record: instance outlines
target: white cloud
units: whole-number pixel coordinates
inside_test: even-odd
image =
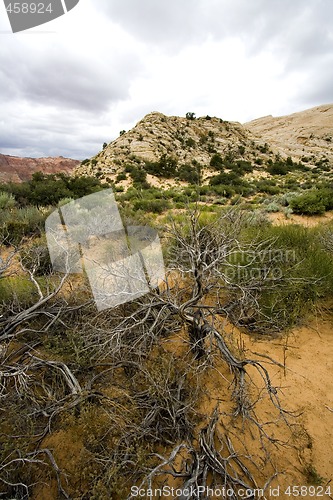
[[[100,149],[103,142],[112,140],[121,130],[130,128],[147,113],[154,110],[169,114],[182,115],[193,110],[198,116],[208,114],[242,122],[267,114],[284,114],[333,100],[332,46],[333,36],[331,24],[333,4],[330,0],[252,0],[233,0],[169,0],[165,2],[153,0],[99,0],[82,0],[70,13],[40,28],[14,35],[7,32],[9,27],[2,3],[0,10],[0,143],[0,152],[35,156],[60,154],[80,158],[92,156]]]

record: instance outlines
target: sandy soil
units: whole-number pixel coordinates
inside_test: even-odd
[[[289,334],[278,338],[260,337],[255,338],[226,323],[224,327],[225,333],[236,352],[241,348],[245,357],[260,360],[269,370],[273,386],[277,388],[282,407],[291,412],[295,412],[295,416],[288,417],[290,427],[281,421],[274,426],[268,428],[275,438],[288,444],[277,448],[266,443],[268,457],[264,458],[262,447],[254,428],[248,428],[244,438],[241,422],[236,423],[230,418],[229,425],[224,413],[232,410],[228,397],[228,382],[233,381],[224,364],[215,357],[215,369],[205,369],[200,375],[200,386],[204,388],[204,394],[199,403],[198,410],[201,415],[207,415],[207,420],[199,425],[198,430],[208,423],[208,418],[218,408],[220,415],[218,428],[222,435],[226,428],[232,433],[235,448],[252,458],[260,467],[259,472],[250,461],[245,464],[260,480],[260,488],[278,471],[277,477],[271,481],[271,488],[280,488],[280,499],[293,498],[284,493],[289,486],[310,485],[312,480],[306,472],[307,467],[313,468],[322,486],[330,485],[333,480],[333,388],[332,380],[333,361],[333,307],[307,321],[301,326],[292,330]],[[183,332],[165,341],[165,346],[170,351],[175,352],[182,358],[188,354],[189,347]],[[257,404],[257,415],[261,421],[273,420],[276,416],[268,398],[264,398]],[[258,386],[262,386],[262,381],[256,372],[249,368],[249,372]],[[177,482],[167,478],[167,485],[176,487],[180,485]],[[268,488],[265,499],[273,498]],[[280,366],[270,364],[270,358],[279,363]],[[311,494],[302,498],[314,498]],[[323,495],[324,499],[331,497]]]
[[[327,223],[333,220],[333,211],[324,214],[320,216],[305,216],[293,214],[287,217],[281,212],[267,214],[268,218],[271,220],[274,225],[300,224],[306,227],[313,227],[323,223]]]

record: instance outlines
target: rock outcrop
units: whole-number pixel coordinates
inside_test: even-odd
[[[131,130],[123,134],[104,148],[101,152],[88,161],[84,161],[74,172],[79,175],[96,175],[103,179],[114,180],[117,174],[123,173],[126,166],[133,165],[144,167],[146,162],[156,162],[164,155],[173,159],[180,165],[190,165],[197,162],[204,168],[208,168],[213,155],[218,154],[224,157],[228,156],[234,160],[240,160],[254,162],[260,158],[263,161],[268,159],[273,153],[263,141],[249,130],[236,122],[228,122],[216,117],[203,117],[194,119],[172,116],[166,116],[156,111],[147,115]]]
[[[224,160],[229,158],[232,162],[243,161],[250,162],[256,170],[264,172],[269,160],[275,161],[277,157],[285,160],[290,156],[295,163],[302,161],[314,166],[321,160],[333,167],[333,105],[325,105],[287,116],[276,118],[269,116],[257,119],[243,125],[237,122],[228,122],[216,117],[205,117],[190,119],[184,117],[166,116],[158,112],[148,114],[131,130],[123,133],[90,160],[85,160],[74,172],[79,175],[94,175],[109,182],[116,180],[119,173],[123,178],[130,167],[147,167],[148,162],[157,162],[164,156],[175,160],[178,166],[200,164],[204,173],[203,182],[210,177],[210,165],[213,155],[219,154]],[[152,185],[169,186],[168,181],[164,184],[150,176],[149,181]],[[128,174],[122,182],[124,187],[128,187],[132,182]]]
[[[282,154],[290,156],[298,160],[305,158],[311,162],[313,156],[317,161],[324,157],[328,159],[331,164],[333,163],[333,103],[312,108],[304,111],[281,117],[266,116],[252,121],[245,124],[244,127],[259,138],[267,142]]]
[[[24,158],[0,154],[0,183],[12,182],[19,183],[30,179],[33,173],[40,171],[46,174],[53,174],[63,172],[61,173],[71,174],[74,170],[74,169],[80,165],[80,161],[62,157],[34,158]]]

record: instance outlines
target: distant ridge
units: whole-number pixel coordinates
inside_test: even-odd
[[[277,149],[280,153],[285,154],[301,159],[302,156],[325,155],[332,164],[333,160],[333,104],[327,104],[325,105],[317,106],[307,110],[280,117],[267,116],[250,121],[243,126],[248,130]]]
[[[46,174],[52,174],[61,173],[71,174],[78,165],[79,167],[80,161],[61,157],[33,158],[27,158],[0,154],[0,183],[12,182],[19,183],[29,180],[35,172],[40,171]]]
[[[179,168],[200,165],[202,173],[202,182],[206,184],[213,173],[211,162],[214,155],[219,155],[225,163],[249,162],[255,170],[265,172],[269,164],[277,158],[285,160],[289,157],[297,163],[304,161],[310,167],[316,165],[318,161],[323,161],[333,169],[333,104],[327,104],[304,111],[281,117],[266,116],[244,124],[229,122],[219,118],[209,116],[196,118],[190,117],[167,116],[157,112],[149,113],[129,131],[122,131],[119,137],[104,147],[104,149],[92,158],[84,161],[74,172],[79,175],[93,175],[108,182],[114,182],[126,189],[133,184],[129,173],[133,168],[147,170],[147,180],[153,186],[164,188],[179,183],[177,179],[162,179],[163,175],[153,175],[149,163],[159,162],[163,158],[169,158],[177,164]]]

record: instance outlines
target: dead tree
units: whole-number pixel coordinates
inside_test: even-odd
[[[230,430],[226,429],[222,437],[217,430],[226,417],[235,422],[241,421],[243,429],[256,428],[263,450],[267,443],[279,444],[269,431],[271,423],[262,422],[256,412],[256,403],[265,396],[271,403],[273,418],[288,424],[288,413],[280,404],[278,388],[273,386],[264,362],[249,358],[230,346],[222,323],[227,318],[235,324],[256,324],[266,320],[260,305],[260,293],[279,286],[286,277],[275,276],[271,271],[274,264],[267,249],[274,247],[274,241],[242,243],[240,236],[246,215],[239,211],[227,212],[211,224],[202,224],[199,212],[191,213],[188,225],[177,225],[172,219],[164,232],[164,242],[168,249],[165,281],[145,296],[109,310],[97,312],[91,303],[70,304],[62,294],[66,276],[53,280],[53,288],[46,293],[31,269],[22,269],[35,288],[38,299],[28,309],[10,310],[0,321],[0,345],[2,349],[0,381],[0,398],[10,406],[13,395],[19,400],[24,393],[24,403],[40,423],[34,437],[40,444],[59,415],[93,399],[103,406],[110,419],[110,428],[117,427],[118,441],[111,452],[103,447],[95,460],[105,471],[105,478],[109,477],[112,464],[117,463],[116,469],[149,486],[159,479],[170,475],[180,481],[184,490],[190,485],[208,485],[212,478],[234,487],[256,488],[258,481],[237,448]],[[213,365],[217,357],[226,367],[231,379],[225,379],[227,392],[233,407],[223,411],[217,408],[196,437],[194,421],[198,416],[199,385],[190,389],[189,379],[199,379],[200,370]],[[89,365],[85,373],[61,360],[47,358],[38,350],[41,337],[59,327],[78,331],[81,339],[80,355],[89,357]],[[160,359],[155,350],[177,333],[188,348],[182,371],[177,372],[176,365],[181,362],[175,355],[172,360],[172,370],[164,366],[163,377],[152,376],[150,362]],[[168,458],[153,452],[154,466],[135,465],[131,444],[137,439],[152,446],[159,444],[173,448]],[[117,370],[122,370],[126,381],[119,385],[112,378],[110,383],[115,385],[131,408],[135,408],[134,420],[124,403],[106,396],[100,386],[102,379],[107,380]],[[258,273],[250,272],[265,254],[265,269]],[[257,389],[253,381],[253,372],[259,375],[263,387]],[[187,456],[179,468],[175,463],[184,450]],[[13,340],[23,343],[13,351],[11,345]],[[74,325],[68,319],[79,311]],[[38,458],[38,445],[33,451]]]

